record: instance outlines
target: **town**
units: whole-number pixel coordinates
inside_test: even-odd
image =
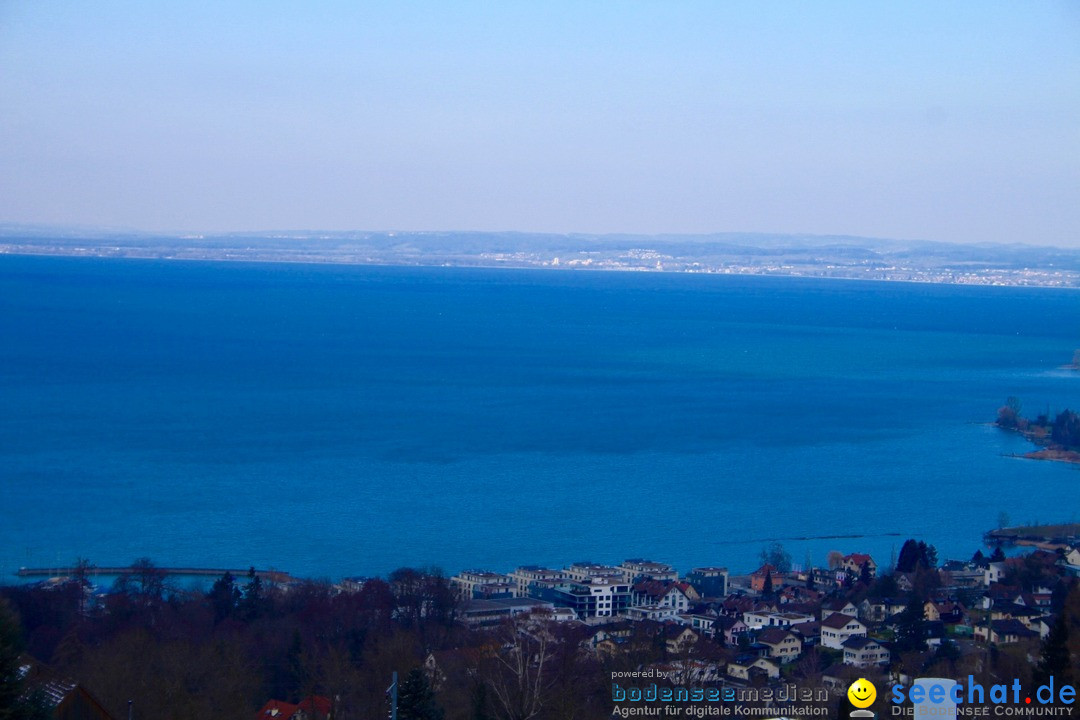
[[[682,574],[664,562],[632,558],[617,564],[578,562],[559,569],[525,565],[505,573],[470,569],[448,578],[434,570],[400,569],[386,578],[348,578],[333,584],[250,572],[246,585],[228,572],[207,592],[171,590],[165,572],[142,560],[106,591],[92,589],[88,564],[75,576],[1,589],[21,623],[27,651],[19,658],[24,697],[47,697],[51,708],[80,708],[94,718],[117,718],[133,694],[139,717],[166,717],[163,706],[216,707],[228,701],[234,715],[283,720],[359,717],[385,711],[384,686],[400,671],[403,718],[498,718],[562,717],[570,704],[579,717],[610,716],[612,683],[712,688],[745,704],[769,707],[838,700],[853,681],[863,676],[883,687],[925,676],[1031,683],[1049,675],[1075,683],[1080,632],[1080,538],[1069,536],[1042,541],[1030,553],[1007,557],[1001,546],[967,559],[938,562],[933,545],[909,539],[886,567],[868,554],[832,552],[825,567],[797,567],[779,543],[762,549],[762,565],[747,575],[733,575],[724,567],[698,567]],[[229,668],[210,678],[199,664]]]

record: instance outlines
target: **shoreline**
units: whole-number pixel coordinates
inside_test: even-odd
[[[1019,456],[1026,459],[1054,461],[1072,464],[1080,464],[1080,452],[1069,450],[1049,448],[1025,453]]]
[[[1003,427],[998,421],[991,424],[1001,430],[1018,434],[1030,443],[1039,447],[1040,449],[1022,453],[1012,453],[1005,456],[1015,458],[1059,462],[1080,465],[1080,450],[1071,450],[1051,442],[1046,435],[1020,429],[1019,427]]]
[[[928,285],[1080,291],[1080,278],[1073,282],[1003,282],[998,278],[969,278],[965,280],[953,279],[869,276],[857,273],[833,274],[812,270],[804,272],[774,272],[769,267],[757,268],[722,266],[696,269],[684,268],[659,268],[647,265],[560,265],[556,266],[545,263],[511,262],[465,262],[436,258],[414,262],[372,258],[361,260],[354,257],[312,256],[243,257],[231,254],[189,255],[142,252],[120,253],[102,249],[82,251],[51,251],[40,249],[12,248],[0,241],[0,256],[40,257],[179,262],[323,265],[350,267],[386,267],[397,268],[562,271],[578,272],[759,277]]]

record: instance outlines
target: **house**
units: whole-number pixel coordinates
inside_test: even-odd
[[[940,621],[946,624],[956,624],[964,622],[966,615],[964,608],[960,603],[953,601],[947,601],[941,602],[929,601],[924,604],[924,616],[927,621]]]
[[[990,615],[992,620],[1007,620],[1014,619],[1023,622],[1027,619],[1040,617],[1045,614],[1045,610],[1041,608],[1031,607],[1017,603],[995,602],[990,610]]]
[[[757,637],[757,643],[766,646],[768,650],[768,657],[775,659],[784,664],[789,663],[797,659],[802,651],[802,640],[795,634],[788,630],[776,627],[764,629]]]
[[[759,610],[768,609],[774,611],[778,611],[778,605],[774,603],[764,602],[757,598],[741,595],[730,595],[721,602],[719,610],[722,614],[734,617],[741,618],[745,612]]]
[[[676,621],[684,625],[691,627],[700,632],[705,632],[713,634],[715,624],[717,620],[717,616],[703,613],[686,613],[677,616]]]
[[[597,650],[602,643],[608,643],[611,645],[620,645],[632,637],[635,627],[634,623],[626,621],[610,623],[600,628],[589,638],[583,643],[590,649]]]
[[[786,628],[806,622],[813,622],[815,618],[811,615],[791,612],[757,611],[744,613],[743,620],[751,629],[759,629],[765,627],[775,627]]]
[[[647,580],[633,585],[631,592],[631,605],[635,606],[654,605],[668,607],[674,610],[673,615],[688,612],[691,600],[681,586],[685,584],[668,581]]]
[[[1021,593],[1020,597],[1015,602],[1029,607],[1046,609],[1050,608],[1052,601],[1052,594],[1049,592],[1032,592],[1028,593]]]
[[[1021,591],[1019,587],[1005,585],[1001,583],[994,583],[987,588],[979,603],[979,607],[985,611],[997,604],[1004,603],[1014,603],[1021,595]]]
[[[974,629],[974,638],[985,643],[989,634],[989,642],[995,644],[1011,644],[1026,640],[1034,640],[1039,638],[1039,633],[1029,629],[1017,620],[1011,619],[1007,620],[993,620],[989,629],[983,624],[977,625]]]
[[[1080,547],[1072,547],[1074,548],[1069,548],[1064,551],[1062,559],[1065,565],[1080,567]]]
[[[677,581],[672,584],[684,593],[691,603],[699,602],[702,598],[701,594],[689,583],[685,581]]]
[[[738,644],[740,637],[747,635],[751,630],[741,618],[733,618],[729,616],[719,616],[714,623],[714,637],[717,632],[723,633],[724,643],[729,646],[734,646]]]
[[[884,666],[889,664],[891,657],[891,652],[878,641],[871,638],[860,636],[854,636],[843,642],[844,664],[862,668],[877,665]]]
[[[985,567],[989,561],[984,561],[980,564],[973,562],[963,562],[951,560],[945,562],[940,569],[939,575],[944,588],[953,589],[970,589],[983,585]]]
[[[821,625],[817,621],[808,623],[802,623],[791,627],[791,631],[797,634],[802,640],[804,649],[810,646],[819,645],[821,637]]]
[[[865,622],[872,623],[884,622],[902,612],[907,608],[906,600],[891,598],[879,598],[877,599],[866,599],[860,603],[858,617]]]
[[[18,658],[17,672],[25,688],[25,697],[33,697],[40,698],[50,712],[49,717],[54,717],[60,720],[114,720],[111,716],[94,696],[84,687],[73,680],[59,675],[29,655],[23,655]]]
[[[663,632],[667,651],[672,654],[678,654],[684,652],[699,641],[699,634],[690,628],[673,623],[668,623],[663,626],[664,628]]]
[[[269,700],[257,714],[255,720],[326,720],[330,717],[332,710],[332,703],[327,697],[313,695],[303,699],[297,705],[277,700]]]
[[[840,567],[858,579],[862,578],[862,569],[865,565],[870,578],[876,577],[876,564],[870,555],[858,553],[853,553],[843,557]]]
[[[994,583],[999,583],[1003,578],[1007,569],[1006,561],[1000,562],[990,562],[984,572],[983,585],[988,586]]]
[[[764,592],[766,581],[770,582],[773,589],[778,589],[783,583],[784,575],[778,571],[776,567],[770,564],[765,564],[750,575],[750,586],[752,590],[759,592]]]
[[[841,613],[850,617],[854,618],[858,616],[858,608],[852,602],[842,599],[832,599],[824,602],[821,608],[821,620],[825,620],[830,615],[836,613]]]
[[[727,663],[727,675],[738,680],[749,682],[752,676],[756,674],[762,674],[769,679],[777,679],[780,675],[780,666],[774,661],[764,658],[754,658],[742,657],[738,661]]]
[[[914,573],[902,573],[898,572],[893,575],[898,591],[906,594],[912,592],[914,589]]]
[[[674,607],[667,605],[649,604],[651,605],[635,605],[627,608],[624,614],[628,619],[636,621],[647,620],[662,622],[670,620],[676,620],[678,613]]]
[[[807,588],[802,585],[785,585],[778,594],[781,604],[788,605],[817,604],[821,602],[825,594],[819,590]]]
[[[854,666],[846,665],[839,662],[828,667],[822,671],[822,685],[829,689],[843,694],[855,679],[863,675]]]
[[[866,637],[868,627],[856,618],[840,612],[835,612],[821,621],[821,646],[829,649],[842,650],[844,642],[850,638],[859,636]]]

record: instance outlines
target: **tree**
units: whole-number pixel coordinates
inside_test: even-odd
[[[908,539],[903,543],[897,562],[896,571],[904,573],[913,572],[919,559],[918,541],[912,539]]]
[[[494,697],[493,708],[497,717],[503,720],[530,720],[540,714],[548,699],[552,684],[549,662],[553,654],[552,637],[545,626],[537,626],[526,617],[520,616],[504,625],[501,632],[499,650],[481,664],[480,673]]]
[[[771,565],[776,568],[778,573],[786,573],[791,571],[792,563],[791,555],[786,551],[781,543],[774,542],[762,549],[760,554],[760,558],[762,565]]]
[[[249,580],[239,601],[239,607],[245,619],[250,620],[257,618],[265,613],[268,603],[263,586],[261,577],[256,572],[254,567],[250,567],[248,574]]]
[[[242,597],[242,593],[236,585],[231,572],[227,572],[216,581],[207,596],[214,610],[215,622],[219,622],[233,615]]]
[[[923,651],[927,648],[925,636],[925,609],[921,600],[913,594],[908,600],[906,608],[900,614],[897,620],[896,633],[894,645],[896,652]]]
[[[860,567],[860,582],[867,586],[871,584],[873,578],[870,572],[869,563],[864,561]]]
[[[410,671],[400,689],[398,697],[398,717],[402,720],[442,720],[444,713],[443,709],[436,703],[434,694],[427,677],[421,668],[417,667]]]
[[[762,589],[762,594],[766,596],[771,596],[773,592],[773,582],[772,577],[771,570],[767,570]]]
[[[924,542],[908,539],[903,545],[897,563],[896,571],[904,573],[915,572],[920,566],[924,569],[931,569],[937,566],[937,552],[935,547]]]
[[[22,644],[20,624],[17,616],[6,599],[0,596],[0,720],[12,720],[23,717],[19,701],[23,691],[23,683],[21,675],[19,658],[22,648]]]
[[[166,573],[158,567],[151,559],[144,557],[135,560],[127,572],[120,575],[114,584],[114,591],[127,597],[144,608],[155,608],[159,606],[165,594],[165,583]]]
[[[1073,681],[1069,647],[1069,630],[1065,612],[1063,612],[1058,614],[1053,626],[1042,647],[1039,661],[1035,671],[1035,682],[1041,685],[1048,682],[1052,676],[1057,686],[1071,685]]]
[[[1051,434],[1052,441],[1067,448],[1080,447],[1080,415],[1067,409],[1057,415],[1053,423]]]
[[[990,557],[990,562],[1003,562],[1006,558],[1002,545],[998,543]]]

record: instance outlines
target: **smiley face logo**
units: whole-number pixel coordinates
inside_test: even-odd
[[[876,698],[876,689],[874,685],[864,678],[860,678],[849,687],[847,695],[851,704],[857,708],[866,708],[873,704]]]

